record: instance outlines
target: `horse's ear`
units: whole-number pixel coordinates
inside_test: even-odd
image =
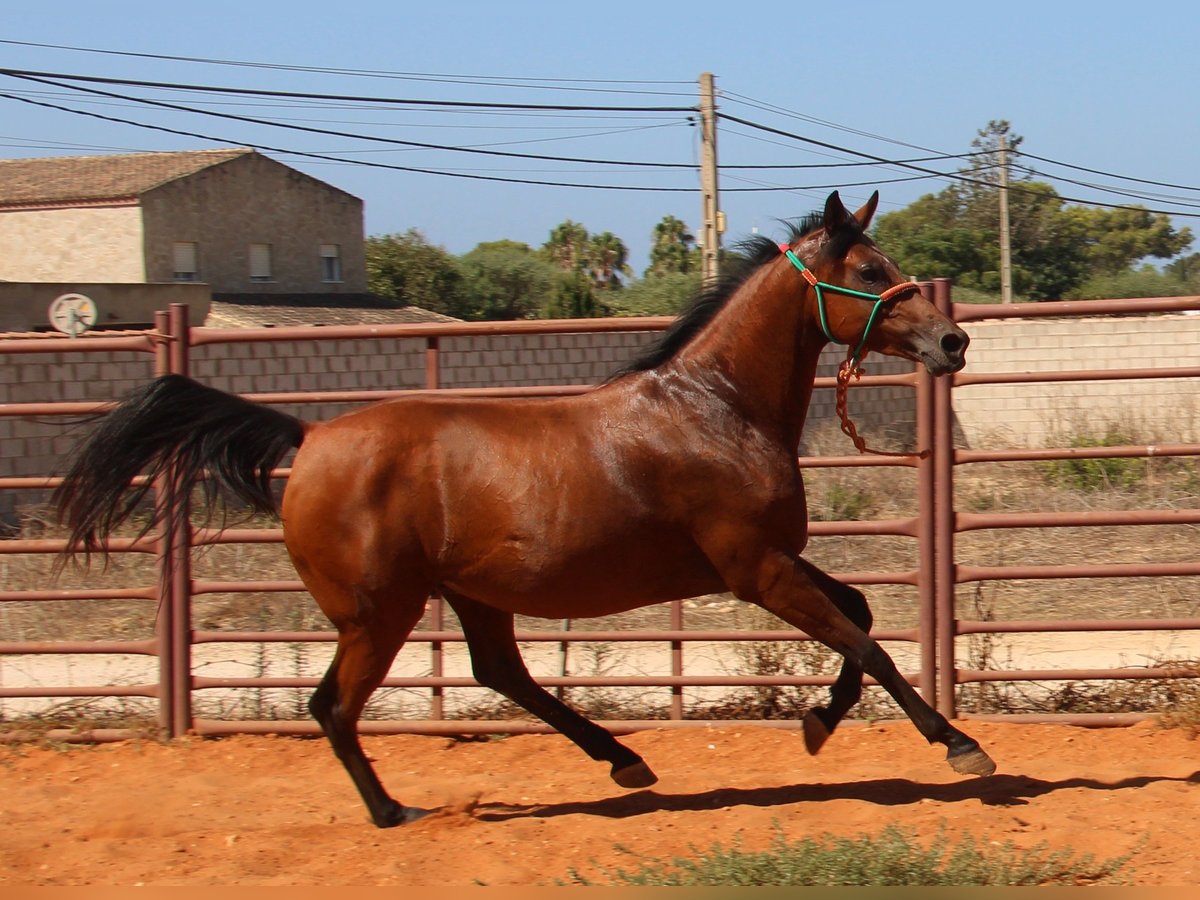
[[[827,233],[831,235],[836,233],[850,221],[850,214],[842,203],[839,193],[835,190],[828,197],[825,205],[823,217],[823,225]]]
[[[864,205],[854,214],[854,218],[859,224],[863,231],[867,230],[875,212],[879,201],[879,192],[875,191]]]

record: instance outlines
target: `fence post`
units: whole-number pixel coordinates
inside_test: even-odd
[[[683,697],[683,686],[674,683],[671,688],[670,711],[669,715],[672,720],[682,720],[684,716]],[[683,642],[674,638],[670,643],[671,663],[671,676],[678,677],[683,675]],[[670,628],[674,631],[682,631],[684,626],[683,619],[683,603],[679,600],[673,600],[670,605]]]
[[[937,633],[936,578],[935,559],[936,555],[934,451],[934,407],[933,376],[922,366],[918,366],[916,386],[916,445],[919,450],[929,450],[931,454],[917,463],[918,517],[918,587],[919,605],[918,634],[920,658],[919,689],[926,702],[936,707],[938,691],[937,674]],[[932,301],[934,288],[932,282],[921,282],[921,292],[925,298]]]
[[[425,388],[431,390],[440,388],[439,337],[430,335],[426,339],[425,362]],[[436,633],[444,630],[445,611],[443,598],[439,593],[428,598],[428,607],[431,618],[431,627]],[[443,641],[430,641],[431,663],[431,673],[434,678],[443,678],[445,658]],[[440,721],[445,719],[444,688],[436,685],[431,690],[430,719]]]
[[[955,602],[956,589],[954,499],[953,471],[954,463],[954,448],[952,398],[952,375],[934,379],[934,433],[933,474],[935,525],[936,646],[938,658],[938,700],[936,708],[946,717],[956,717],[956,691],[957,681],[955,640],[957,629]],[[953,318],[950,279],[934,279],[934,303],[942,313]]]
[[[426,339],[425,361],[426,389],[436,389],[440,387],[440,378],[439,337],[431,336]]]
[[[155,627],[158,662],[158,725],[163,734],[169,737],[177,736],[174,729],[174,694],[175,672],[174,644],[173,559],[172,549],[173,497],[171,481],[168,476],[159,476],[154,485],[155,520],[158,524],[156,558],[157,587],[158,593]],[[154,365],[154,378],[170,373],[171,323],[167,311],[156,311],[154,321],[156,334]]]
[[[168,476],[172,483],[169,528],[170,533],[171,579],[170,598],[172,622],[172,653],[173,675],[171,688],[173,697],[171,737],[183,736],[192,726],[191,685],[192,678],[191,653],[191,582],[190,553],[191,549],[190,498],[178,482],[178,474],[172,471]],[[187,304],[173,303],[169,309],[170,328],[169,369],[172,374],[188,376],[190,368],[190,329]]]

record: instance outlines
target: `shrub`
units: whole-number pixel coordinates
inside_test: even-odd
[[[1112,489],[1125,489],[1133,487],[1145,478],[1146,460],[1141,458],[1097,458],[1081,457],[1072,459],[1056,460],[1045,464],[1044,472],[1049,482],[1061,487],[1088,492]],[[1105,448],[1133,444],[1134,440],[1130,435],[1115,425],[1109,424],[1101,436],[1079,433],[1069,437],[1068,447],[1075,449]]]
[[[995,849],[983,846],[968,835],[952,848],[943,832],[925,849],[895,826],[886,827],[877,838],[862,834],[855,839],[827,835],[790,842],[778,829],[769,850],[754,852],[744,850],[739,839],[729,848],[716,844],[692,858],[676,858],[666,862],[638,857],[638,868],[631,871],[601,869],[605,882],[594,881],[571,869],[569,883],[589,885],[684,886],[842,886],[1083,885],[1112,882],[1132,854],[1102,862],[1064,850],[1050,852],[1043,844],[1021,852],[1009,842]]]

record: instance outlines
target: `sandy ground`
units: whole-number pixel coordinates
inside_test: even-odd
[[[605,764],[594,763],[556,734],[471,742],[413,735],[363,739],[386,785],[403,803],[438,811],[413,825],[382,831],[371,826],[345,774],[322,740],[256,737],[58,748],[30,744],[0,747],[0,886],[247,885],[551,885],[574,869],[595,875],[598,867],[633,863],[617,844],[653,858],[668,858],[740,836],[748,849],[767,845],[778,826],[789,837],[874,834],[893,823],[922,838],[969,833],[980,841],[1068,848],[1104,859],[1137,850],[1122,876],[1135,885],[1200,885],[1195,826],[1200,809],[1200,742],[1148,723],[1123,730],[969,722],[964,724],[1000,764],[997,774],[987,779],[958,777],[906,722],[843,727],[817,758],[806,755],[800,733],[756,726],[643,732],[626,738],[662,779],[652,790],[628,792],[609,782]]]

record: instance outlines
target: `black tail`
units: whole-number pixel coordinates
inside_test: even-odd
[[[130,516],[158,477],[172,470],[185,497],[201,484],[210,507],[222,489],[259,512],[276,514],[276,503],[270,487],[270,473],[291,448],[300,447],[305,425],[295,417],[215,389],[179,375],[165,375],[134,391],[105,416],[100,426],[82,442],[68,474],[53,496],[59,520],[70,527],[70,553],[98,551],[110,533]],[[136,475],[151,476],[144,484],[130,485]]]

